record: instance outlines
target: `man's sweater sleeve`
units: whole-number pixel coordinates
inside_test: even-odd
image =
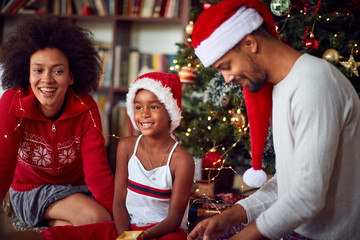
[[[247,215],[248,222],[245,224],[248,224],[254,221],[255,221],[258,216],[272,205],[277,199],[277,178],[276,173],[267,183],[253,194],[248,197],[238,201],[236,204],[239,204],[243,206],[246,211]]]

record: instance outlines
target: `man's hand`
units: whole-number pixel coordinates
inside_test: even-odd
[[[202,239],[207,240],[216,239],[222,236],[226,230],[236,224],[241,223],[247,223],[247,218],[245,209],[239,204],[235,204],[234,206],[226,210],[219,214],[212,217],[206,219],[198,223],[197,225],[191,232],[188,236],[187,240],[200,240]]]
[[[263,240],[268,239],[261,234],[256,225],[256,222],[253,222],[247,226],[240,231],[240,232],[233,236],[230,240],[248,240]]]
[[[187,238],[187,240],[202,240],[202,239],[206,240],[217,239],[222,236],[225,231],[230,227],[225,223],[227,222],[222,219],[223,218],[222,214],[220,214],[206,219],[198,223],[195,228],[191,231]]]

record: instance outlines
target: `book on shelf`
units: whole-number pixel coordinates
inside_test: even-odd
[[[179,17],[180,1],[178,0],[167,0],[166,3],[163,15],[164,18],[175,18]]]
[[[139,71],[140,53],[137,49],[134,49],[129,52],[129,62],[128,79],[128,86],[129,86],[135,81],[138,76]]]
[[[16,13],[26,2],[26,0],[10,0],[8,1],[3,1],[2,4],[1,13]]]
[[[138,77],[143,74],[154,71],[161,72],[169,72],[171,66],[174,66],[173,60],[176,58],[176,54],[145,53],[141,52],[137,49],[132,48],[128,46],[116,45],[114,51],[114,62],[111,68],[114,68],[113,72],[113,88],[126,88],[130,86],[133,81]],[[106,73],[104,79],[101,86],[108,86],[106,82]],[[101,52],[107,49],[102,48],[100,52],[103,59],[106,52]],[[103,67],[110,64],[105,61]],[[112,57],[107,57],[109,59]],[[107,62],[111,61],[110,59]]]
[[[97,10],[99,16],[106,16],[108,15],[105,4],[104,0],[94,0],[95,2],[95,6]]]
[[[121,71],[123,71],[122,66],[122,62],[123,56],[122,58],[123,49],[121,45],[117,45],[115,46],[114,55],[114,71],[113,84],[114,88],[118,88],[121,87]]]
[[[180,8],[181,0],[123,0],[120,4],[120,15],[126,16],[139,17],[150,17],[157,18],[161,17],[168,18],[175,18],[179,17]]]
[[[156,0],[153,10],[152,17],[156,18],[160,17],[161,10],[163,5],[164,0]]]
[[[156,0],[142,0],[141,11],[141,12],[140,16],[143,17],[152,17],[155,5]]]
[[[111,83],[112,73],[112,61],[113,53],[112,49],[109,49],[108,52],[108,56],[105,73],[103,86],[106,87],[110,87]]]
[[[100,77],[99,83],[99,87],[103,87],[110,86],[110,81],[109,83],[111,76],[112,57],[111,54],[111,47],[109,43],[101,42],[96,42],[97,50],[102,62],[102,73]],[[109,75],[110,73],[110,77]]]
[[[140,76],[147,73],[156,71],[152,68],[152,54],[142,53],[140,53],[139,70],[138,76]]]

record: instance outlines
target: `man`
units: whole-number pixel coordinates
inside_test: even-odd
[[[333,66],[324,60],[298,52],[277,39],[274,23],[270,12],[264,3],[255,0],[227,0],[213,6],[202,13],[195,24],[193,32],[193,44],[196,54],[205,66],[212,66],[223,73],[226,83],[234,82],[242,85],[256,95],[269,83],[273,85],[272,98],[262,101],[272,101],[271,119],[276,162],[276,175],[254,194],[242,200],[222,213],[199,223],[189,235],[187,239],[216,239],[235,224],[242,223],[248,225],[232,238],[235,239],[279,239],[292,232],[307,239],[360,239],[360,173],[360,102],[357,94],[350,82]]]

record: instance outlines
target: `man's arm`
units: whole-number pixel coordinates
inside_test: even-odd
[[[198,223],[196,227],[192,230],[187,239],[189,240],[204,239],[204,240],[209,239],[216,239],[222,236],[225,231],[232,226],[239,223],[247,223],[247,217],[245,209],[241,205],[237,204],[236,205],[226,210],[215,216],[206,219]]]

